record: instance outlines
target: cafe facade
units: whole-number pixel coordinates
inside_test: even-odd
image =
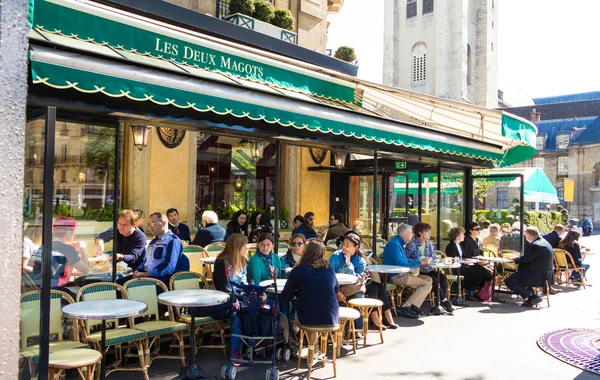
[[[181,218],[195,233],[204,210],[214,210],[225,220],[238,209],[273,212],[276,229],[284,231],[294,215],[314,211],[317,224],[325,224],[332,212],[342,213],[346,225],[360,219],[364,225],[363,235],[390,237],[398,224],[404,222],[410,209],[431,225],[440,246],[449,227],[470,222],[473,205],[473,171],[504,167],[529,159],[535,154],[536,128],[529,122],[506,113],[405,91],[359,80],[355,70],[330,58],[325,65],[310,59],[312,53],[297,59],[200,32],[196,27],[100,2],[73,0],[37,0],[32,3],[29,38],[29,83],[25,143],[24,208],[25,228],[38,222],[43,226],[43,252],[51,251],[51,216],[72,216],[78,221],[77,240],[83,240],[89,252],[93,252],[93,236],[116,224],[115,216],[120,208],[140,208],[148,214],[177,207]],[[50,287],[44,271],[41,282],[40,331],[47,331]],[[47,371],[48,335],[39,337],[39,372]]]

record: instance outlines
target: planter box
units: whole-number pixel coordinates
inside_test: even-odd
[[[297,44],[297,33],[286,30],[265,22],[252,18],[252,17],[236,13],[225,18],[225,20],[239,26],[253,30],[290,43]]]

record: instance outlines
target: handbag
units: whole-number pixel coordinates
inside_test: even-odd
[[[340,286],[340,292],[347,298],[359,292],[366,293],[366,285],[367,281],[365,277],[362,275],[357,275],[358,279],[359,279],[358,283],[349,285],[346,285]]]

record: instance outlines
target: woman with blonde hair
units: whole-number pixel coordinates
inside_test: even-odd
[[[234,233],[227,239],[226,244],[223,250],[217,257],[214,264],[213,279],[215,289],[227,292],[232,291],[228,281],[239,283],[248,283],[247,275],[248,271],[248,262],[246,258],[248,238],[242,233]]]
[[[339,285],[334,271],[325,257],[326,248],[322,243],[314,240],[308,242],[301,258],[297,265],[291,272],[280,296],[281,302],[288,302],[295,298],[295,303],[298,320],[301,325],[331,325],[339,323],[339,307],[336,296],[339,291]]]
[[[352,230],[356,232],[357,234],[362,235],[363,223],[362,221],[357,219],[357,220],[354,221],[352,225]]]

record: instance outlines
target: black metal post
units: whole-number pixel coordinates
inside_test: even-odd
[[[219,19],[221,18],[221,0],[216,0],[216,18]]]
[[[463,192],[464,196],[463,197],[464,223],[463,225],[466,226],[472,221],[472,217],[474,209],[474,188],[472,172],[472,168],[464,168]]]
[[[377,257],[377,243],[376,245],[377,237],[377,225],[378,199],[377,193],[378,185],[378,158],[377,151],[374,151],[374,166],[373,189],[373,213],[372,217],[373,221],[372,247],[373,253],[373,257]]]
[[[520,218],[520,237],[521,235],[520,242],[520,252],[522,256],[524,253],[524,240],[525,242],[524,233],[524,176],[525,175],[521,174],[519,175],[520,179],[520,212],[519,210]]]
[[[38,366],[39,374],[38,379],[43,380],[48,380],[50,321],[50,311],[52,252],[52,216],[53,210],[54,176],[55,137],[56,107],[47,107],[45,116],[46,120],[44,143],[44,164],[43,211],[42,259],[41,278],[40,301],[40,325],[39,348],[39,359]]]
[[[438,164],[438,180],[437,203],[437,229],[436,246],[439,251],[441,247],[441,217],[440,219],[441,213],[441,203],[442,181],[442,168],[440,164]]]
[[[119,247],[120,241],[118,230],[118,216],[120,204],[120,184],[119,180],[120,172],[121,146],[121,124],[119,123],[116,128],[115,147],[115,167],[113,168],[114,178],[114,187],[113,191],[114,195],[113,210],[113,227],[114,235],[112,269],[112,282],[116,283],[116,266],[117,262],[116,257],[117,252],[115,248]]]
[[[276,140],[276,162],[275,185],[275,210],[274,214],[275,224],[275,248],[277,253],[279,249],[279,236],[280,222],[279,218],[280,210],[280,204],[281,182],[281,142],[278,140]]]

